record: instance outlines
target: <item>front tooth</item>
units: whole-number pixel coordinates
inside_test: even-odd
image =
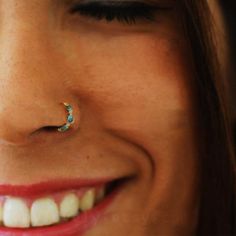
[[[30,225],[30,213],[29,209],[24,201],[18,198],[8,198],[4,204],[3,211],[3,221],[5,226],[10,227],[28,228]]]
[[[36,227],[37,226],[42,226],[51,225],[59,222],[60,218],[59,217],[59,211],[57,205],[53,199],[49,198],[44,198],[34,201],[31,207],[31,222],[32,226]]]
[[[78,212],[79,208],[79,199],[76,194],[72,193],[68,193],[63,199],[60,204],[60,215],[61,217],[65,217],[67,218],[76,216]]]
[[[93,207],[95,200],[95,189],[91,189],[87,191],[83,196],[80,203],[80,208],[83,212],[84,211],[91,209]]]

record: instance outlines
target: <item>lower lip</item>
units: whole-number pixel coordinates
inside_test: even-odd
[[[97,224],[98,220],[104,215],[105,211],[111,204],[119,192],[120,188],[119,187],[111,193],[100,203],[92,209],[86,212],[85,212],[73,219],[68,222],[62,223],[57,225],[38,228],[23,229],[15,228],[0,227],[0,235],[3,236],[59,236],[81,236],[88,230]]]

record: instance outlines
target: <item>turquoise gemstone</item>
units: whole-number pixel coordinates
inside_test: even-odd
[[[74,121],[73,115],[69,115],[67,118],[67,120],[70,124],[71,123]]]
[[[67,105],[69,106],[66,106],[66,108],[68,112],[72,112],[73,110],[71,105]]]
[[[59,128],[58,127],[58,131],[63,132],[67,131],[69,128],[69,126],[67,124],[63,126]]]

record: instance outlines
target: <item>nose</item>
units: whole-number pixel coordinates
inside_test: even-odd
[[[47,38],[48,32],[40,30],[36,22],[31,19],[27,21],[26,17],[19,14],[18,18],[8,17],[0,27],[0,143],[3,142],[14,144],[21,144],[27,142],[30,138],[32,134],[44,127],[56,127],[62,125],[65,121],[65,111],[63,106],[59,104],[68,98],[68,94],[63,92],[59,66],[55,63],[55,59],[53,51]]]

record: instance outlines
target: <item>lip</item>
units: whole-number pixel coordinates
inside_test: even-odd
[[[119,190],[119,186],[117,189],[103,200],[102,202],[92,209],[78,216],[69,222],[63,223],[53,226],[37,228],[23,229],[10,228],[0,227],[0,235],[3,236],[59,236],[81,236],[88,230],[92,227],[95,226],[105,213],[105,211],[111,204],[115,198],[118,194],[120,189]]]
[[[98,179],[62,179],[46,181],[32,184],[28,185],[9,185],[11,184],[0,185],[0,196],[6,196],[6,195],[22,197],[33,197],[48,194],[65,190],[76,189],[82,188],[85,187],[94,187],[104,185],[115,180],[114,178],[102,178]]]
[[[0,235],[3,236],[61,236],[81,236],[89,229],[97,224],[100,218],[105,214],[106,210],[113,202],[123,186],[124,185],[119,186],[112,192],[107,196],[96,206],[92,209],[86,212],[82,213],[70,221],[50,226],[34,228],[24,229],[14,228],[0,227]],[[102,179],[98,180],[84,180],[77,182],[70,180],[64,180],[61,182],[56,181],[44,182],[27,186],[16,186],[16,190],[15,187],[11,185],[0,185],[0,193],[6,193],[15,194],[23,196],[28,196],[41,194],[43,192],[45,195],[45,190],[51,191],[58,191],[70,188],[81,187],[93,186],[103,184],[112,181],[107,179]],[[48,188],[53,187],[53,190]]]

